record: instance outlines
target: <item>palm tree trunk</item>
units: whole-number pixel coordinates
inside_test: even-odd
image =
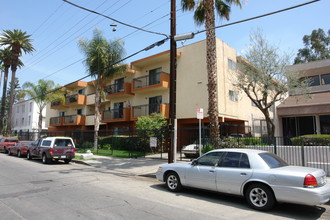
[[[39,109],[40,113],[39,111],[38,127],[38,132],[39,136],[40,136],[42,129],[42,124],[43,114],[42,116],[43,109],[41,106]]]
[[[96,83],[95,103],[95,109],[94,126],[94,150],[97,151],[98,147],[98,134],[100,122],[101,115],[100,111],[101,95],[101,84],[102,78],[99,76]]]
[[[3,122],[5,113],[6,97],[7,89],[8,77],[9,67],[5,67],[4,78],[3,87],[3,91],[1,103],[0,121],[0,133],[4,132],[3,131],[4,121]]]
[[[214,4],[214,0],[205,1],[205,26],[207,30],[206,35],[207,57],[207,62],[208,84],[208,112],[210,123],[210,131],[211,143],[215,148],[219,148],[220,138],[219,132],[218,109],[218,103],[217,72],[216,39],[215,35],[215,31],[213,28],[215,25]]]
[[[11,67],[12,73],[11,84],[10,93],[10,97],[8,109],[7,127],[7,135],[9,136],[11,135],[12,125],[12,107],[14,103],[15,95],[15,81],[16,75],[17,65],[16,65],[14,64],[15,62],[13,60],[12,69]],[[17,59],[18,61],[18,56]]]

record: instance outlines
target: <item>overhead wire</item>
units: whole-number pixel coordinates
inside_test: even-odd
[[[62,0],[65,2],[79,8],[90,12],[101,16],[106,18],[123,25],[136,29],[141,31],[158,35],[162,35],[166,37],[170,36],[164,33],[156,32],[143,29],[126,23],[120,21],[116,19],[110,17],[101,13],[94,11],[78,5],[66,0]]]

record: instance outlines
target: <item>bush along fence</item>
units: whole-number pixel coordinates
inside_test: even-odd
[[[263,150],[272,152],[280,156],[291,165],[295,165],[312,167],[324,169],[330,177],[330,135],[306,135],[295,138],[281,137],[270,138],[264,137],[245,137],[241,138],[235,137],[234,138],[222,137],[221,148],[246,148]],[[103,130],[99,131],[99,141],[98,150],[93,153],[123,157],[143,157],[150,154],[154,154],[159,158],[167,157],[169,146],[168,140],[169,134],[169,130],[165,128],[158,130],[131,130],[127,129],[119,130]],[[87,150],[93,150],[93,143],[94,131],[63,131],[61,132],[42,132],[40,136],[71,136],[75,141],[78,152],[84,152]],[[186,128],[178,130],[177,145],[179,159],[183,160],[184,156],[182,149],[185,145],[198,143],[198,129],[194,128],[190,129]],[[208,144],[209,134],[208,129],[203,129],[202,136],[202,143],[203,147],[202,152],[206,153],[206,149],[211,150],[213,147]],[[40,134],[32,132],[19,132],[18,137],[22,140],[35,140]]]

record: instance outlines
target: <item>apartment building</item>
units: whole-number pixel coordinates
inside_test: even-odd
[[[25,100],[21,100],[14,104],[13,109],[12,126],[12,130],[16,132],[23,131],[38,131],[39,111],[37,104],[32,100],[27,101]],[[43,109],[43,114],[42,129],[47,129],[45,120],[46,114],[46,109]]]
[[[297,71],[301,76],[301,78],[307,78],[309,81],[309,97],[302,95],[292,94],[282,103],[277,107],[278,127],[277,135],[287,137],[292,137],[309,134],[330,134],[330,63],[330,59],[323,60],[294,65],[287,67],[292,71]]]
[[[135,126],[135,122],[139,116],[149,115],[154,112],[160,113],[169,118],[170,59],[170,51],[166,51],[132,62],[129,69],[123,74],[115,76],[104,83],[105,94],[102,101],[102,112],[101,129],[128,129]],[[232,84],[236,70],[236,50],[217,38],[218,98],[219,120],[221,124],[223,136],[232,133],[242,133],[260,136],[263,117],[262,113],[255,107],[246,95],[235,90]],[[197,108],[204,108],[203,126],[208,126],[209,121],[207,116],[208,108],[207,76],[206,63],[206,40],[177,48],[177,94],[176,113],[178,121],[178,128],[198,127],[196,112]],[[66,99],[65,103],[53,103],[48,106],[47,121],[50,131],[77,130],[92,130],[94,123],[94,105],[95,89],[93,81],[89,82],[80,81],[65,86],[66,90],[65,95]]]

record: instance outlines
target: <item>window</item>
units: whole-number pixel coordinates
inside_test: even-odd
[[[285,161],[276,155],[275,155],[271,153],[260,153],[259,155],[267,164],[270,168],[274,168],[286,166],[288,165]]]
[[[116,79],[115,82],[115,90],[116,92],[120,92],[124,91],[124,78],[119,78],[121,79]]]
[[[238,102],[238,96],[237,92],[230,90],[229,91],[229,97],[231,101]]]
[[[249,162],[248,157],[246,154],[237,152],[228,152],[223,159],[222,164],[221,162],[221,167],[239,168],[250,168],[250,166]]]
[[[30,110],[28,111],[32,112],[32,104],[34,103],[30,102]]]
[[[28,119],[28,125],[31,125],[31,116],[29,116]]]
[[[162,96],[156,96],[154,97],[150,97],[149,100],[149,115],[153,113],[160,113],[160,104],[162,104]]]
[[[222,152],[212,152],[214,153],[209,153],[199,158],[196,163],[199,165],[206,166],[217,166],[219,162],[219,161],[222,157],[225,154]]]
[[[330,84],[330,73],[326,74],[322,74],[321,76],[321,79],[322,85]]]
[[[23,103],[22,108],[22,113],[26,112],[25,111],[25,105]]]
[[[308,82],[309,86],[319,86],[320,84],[320,80],[319,75],[315,75],[317,76],[311,76],[307,77]]]
[[[231,70],[237,71],[236,70],[237,67],[236,62],[232,61],[234,60],[228,59],[228,68]]]
[[[21,120],[21,124],[23,127],[24,123],[24,116]]]
[[[83,95],[84,93],[84,89],[80,89],[79,91],[78,89],[78,94],[79,94]]]
[[[77,115],[82,115],[82,109],[77,109]]]
[[[157,69],[153,69],[149,71],[149,85],[153,85],[161,83],[160,82],[160,74],[162,71],[162,69],[160,68],[155,68]]]
[[[49,140],[43,140],[41,146],[48,146],[46,147],[51,146],[51,141]]]
[[[114,119],[123,118],[123,102],[117,102],[119,103],[114,103],[114,108],[113,112],[114,116],[113,114]]]

